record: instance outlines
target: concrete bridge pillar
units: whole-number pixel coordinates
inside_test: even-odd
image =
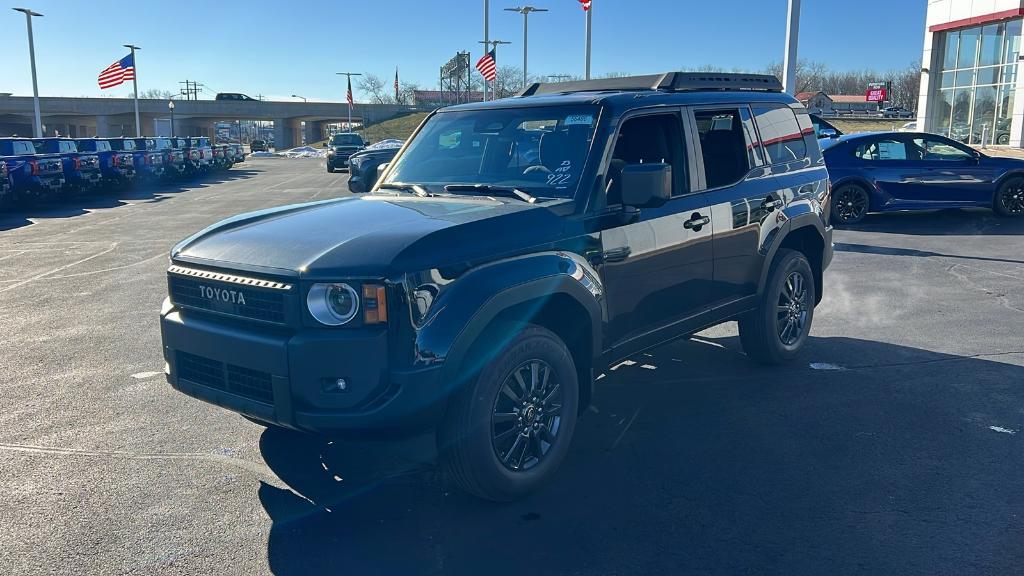
[[[306,121],[304,133],[305,141],[307,144],[319,141],[319,140],[323,139],[323,128],[324,122],[320,121]]]
[[[296,146],[299,139],[299,121],[289,118],[282,118],[273,120],[274,126],[274,145],[277,150],[282,150],[292,148]]]

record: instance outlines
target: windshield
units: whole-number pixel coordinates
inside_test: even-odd
[[[329,145],[336,146],[359,146],[363,145],[363,141],[359,135],[355,134],[337,134],[332,137]]]
[[[572,197],[578,185],[592,141],[597,118],[597,108],[593,106],[554,106],[534,108],[494,109],[473,111],[441,112],[432,117],[410,144],[389,175],[387,183],[413,183],[426,185],[470,184],[519,189],[541,197]]]

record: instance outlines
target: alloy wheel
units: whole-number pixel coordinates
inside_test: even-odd
[[[1008,214],[1017,215],[1024,214],[1024,180],[1019,180],[1010,185],[1005,186],[1001,192],[999,200],[1002,206]]]
[[[541,462],[550,451],[557,439],[563,416],[562,387],[552,367],[542,360],[536,359],[525,362],[512,371],[499,389],[492,411],[491,423],[493,448],[498,458],[507,469],[514,471],[529,470]]]
[[[842,222],[854,222],[862,218],[866,212],[868,207],[868,200],[867,195],[862,189],[852,186],[846,186],[837,191],[834,200],[833,209]]]
[[[807,323],[809,306],[808,301],[808,293],[803,274],[795,271],[787,276],[777,304],[777,321],[778,335],[782,343],[786,346],[791,346],[803,336]]]

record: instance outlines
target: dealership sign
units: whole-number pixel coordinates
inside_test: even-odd
[[[871,102],[884,102],[888,100],[888,83],[872,83],[868,85],[866,96],[866,101]]]

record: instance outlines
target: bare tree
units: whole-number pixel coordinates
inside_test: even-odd
[[[156,89],[147,89],[139,93],[139,98],[146,99],[169,99],[176,94],[168,90]]]
[[[394,96],[387,89],[391,86],[379,76],[372,74],[367,74],[358,78],[357,84],[357,88],[370,98],[371,103],[380,104],[387,104],[394,103]]]

